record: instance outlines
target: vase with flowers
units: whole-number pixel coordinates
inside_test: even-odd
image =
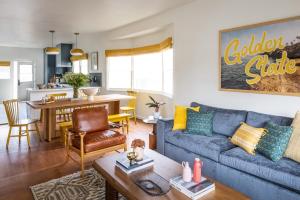
[[[73,98],[78,98],[78,92],[79,88],[84,86],[89,82],[90,78],[89,76],[82,73],[78,73],[68,72],[63,77],[66,83],[73,87]]]
[[[149,97],[151,101],[151,102],[145,104],[150,108],[154,108],[155,109],[153,115],[154,118],[157,119],[160,117],[160,113],[159,110],[161,106],[165,104],[165,102],[159,102],[155,100],[152,96],[149,96]]]
[[[143,140],[139,139],[134,139],[131,144],[131,146],[133,149],[133,150],[136,154],[136,159],[137,161],[142,160],[143,160],[144,154],[145,142]]]

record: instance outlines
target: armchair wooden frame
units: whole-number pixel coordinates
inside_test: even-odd
[[[98,155],[102,155],[109,152],[116,151],[122,149],[124,149],[124,151],[127,151],[127,143],[122,144],[114,146],[99,150],[87,153],[84,152],[84,138],[86,134],[85,132],[79,133],[80,139],[80,149],[76,148],[77,147],[72,146],[72,138],[73,132],[69,131],[68,132],[67,153],[67,157],[66,162],[70,159],[74,161],[79,164],[80,164],[81,170],[81,177],[85,176],[84,175],[84,160],[89,157]],[[78,161],[70,155],[70,152],[71,150],[80,156],[80,162]]]

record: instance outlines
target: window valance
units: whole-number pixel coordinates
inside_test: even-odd
[[[10,67],[11,64],[10,61],[0,61],[0,67]]]
[[[151,45],[147,46],[134,48],[126,49],[120,49],[106,50],[105,53],[106,57],[122,56],[126,56],[143,54],[150,53],[159,52],[165,49],[172,48],[172,46],[173,42],[171,37],[170,37],[158,44]]]

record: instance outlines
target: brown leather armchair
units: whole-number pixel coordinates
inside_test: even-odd
[[[107,110],[103,107],[98,107],[94,108],[90,108],[78,109],[73,111],[72,115],[73,129],[69,130],[67,151],[67,156],[73,160],[78,162],[70,156],[70,149],[76,153],[80,156],[81,174],[83,177],[84,173],[84,160],[86,157],[98,154],[103,154],[108,152],[115,151],[121,149],[127,150],[126,136],[116,131],[110,130],[109,131],[108,116]]]

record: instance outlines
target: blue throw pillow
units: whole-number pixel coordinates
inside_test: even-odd
[[[260,140],[257,146],[256,150],[266,157],[274,161],[276,161],[280,160],[283,156],[286,149],[293,130],[291,126],[282,126],[275,124],[272,122],[268,122],[265,128],[267,129],[267,134],[264,135]]]
[[[213,112],[204,113],[202,112],[198,112],[191,109],[187,109],[187,127],[186,129],[187,133],[194,134],[196,134],[208,136],[212,136],[213,126]]]

